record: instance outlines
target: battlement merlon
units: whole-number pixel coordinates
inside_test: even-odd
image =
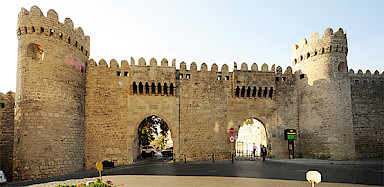
[[[58,40],[61,40],[65,43],[74,46],[88,57],[89,57],[90,53],[90,36],[85,36],[81,27],[74,28],[74,24],[70,18],[65,18],[63,23],[59,22],[58,18],[58,14],[52,9],[47,12],[47,16],[46,18],[38,6],[33,6],[29,11],[22,7],[18,16],[18,20],[17,31],[18,39],[24,35],[29,34],[42,34],[48,37],[54,38]]]
[[[201,72],[224,73],[229,73],[228,66],[227,64],[223,64],[219,72],[217,64],[213,63],[209,72],[208,67],[207,63],[202,63],[199,71],[197,69],[197,65],[194,61],[190,65],[188,70],[187,65],[183,60],[179,65],[179,69],[176,68],[176,59],[173,60],[171,66],[167,59],[163,58],[159,66],[156,59],[153,57],[148,65],[146,61],[142,56],[139,60],[137,65],[134,60],[131,56],[130,65],[127,60],[122,60],[120,64],[114,59],[110,60],[109,64],[103,59],[99,60],[98,64],[94,59],[88,60],[88,67],[101,67],[118,68],[122,68],[143,67],[152,67],[171,68],[175,68],[181,72]],[[258,69],[258,65],[254,62],[249,70],[247,63],[243,62],[240,70],[234,69],[234,71],[255,72],[267,72],[271,73],[282,74],[282,69],[280,66],[276,67],[274,63],[269,70],[267,63],[263,63],[260,69]],[[292,74],[292,68],[288,66],[284,74]]]
[[[375,70],[372,74],[370,70],[367,70],[363,72],[360,68],[357,72],[356,70],[356,72],[352,69],[349,70],[349,74],[350,76],[359,77],[380,77],[384,78],[384,71],[381,71],[381,73],[377,70]]]
[[[4,100],[3,99],[7,100],[8,97],[8,99],[11,98],[15,98],[15,93],[11,91],[7,92],[6,94],[3,94],[1,91],[0,94],[0,100]]]
[[[294,65],[314,56],[325,54],[332,52],[345,53],[347,56],[348,49],[346,36],[346,32],[341,28],[334,32],[330,27],[324,31],[323,36],[320,40],[319,35],[316,31],[311,35],[309,44],[305,38],[301,39],[298,45],[292,45],[292,61]]]

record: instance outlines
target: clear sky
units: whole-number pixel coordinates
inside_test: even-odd
[[[15,0],[2,2],[2,10],[0,14],[2,26],[0,30],[1,54],[0,92],[16,91],[17,41],[16,31],[18,14],[22,6],[28,10],[34,5],[38,6],[45,15],[49,9],[53,9],[59,14],[59,21],[63,22],[66,17],[71,18],[75,27],[82,27],[85,34],[91,37],[91,44],[90,57],[98,61],[103,58],[108,62],[114,58],[119,62],[132,57],[137,61],[140,57],[144,57],[148,63],[151,58],[155,57],[159,64],[162,58],[167,58],[169,62],[176,58],[177,66],[184,60],[187,64],[188,69],[191,62],[196,62],[199,70],[203,62],[207,63],[209,69],[214,62],[220,67],[226,62],[232,70],[234,61],[240,66],[245,61],[249,67],[255,62],[260,66],[264,63],[283,67],[283,70],[291,65],[291,48],[293,44],[298,44],[301,38],[309,38],[313,32],[318,32],[321,38],[325,29],[331,27],[334,31],[341,27],[346,31],[349,46],[348,61],[349,68],[367,70],[384,70],[384,20],[384,0],[323,0],[319,1],[297,0],[188,0],[69,0],[62,1],[48,0]]]

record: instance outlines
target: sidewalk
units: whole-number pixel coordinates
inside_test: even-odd
[[[269,161],[278,162],[290,163],[307,164],[319,164],[323,165],[326,164],[345,165],[384,165],[384,160],[379,159],[371,160],[361,160],[347,161],[343,161],[325,160],[309,159],[305,159],[300,158],[296,159],[268,159]]]
[[[285,180],[275,179],[250,178],[234,177],[222,177],[200,176],[163,176],[155,175],[151,176],[145,175],[117,175],[113,176],[103,176],[103,182],[108,180],[112,181],[114,185],[135,186],[151,186],[192,187],[198,186],[203,187],[207,186],[212,187],[252,186],[261,186],[265,187],[267,186],[304,187],[308,187],[312,185],[309,182],[305,181]],[[87,181],[94,181],[96,178],[89,178],[85,179],[81,179],[62,181],[57,181],[48,183],[32,185],[30,186],[34,187],[52,187],[56,186],[60,184],[77,184],[84,183]],[[367,187],[373,185],[346,184],[344,183],[320,183],[315,186],[322,187]]]

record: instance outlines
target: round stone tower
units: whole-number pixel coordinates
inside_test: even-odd
[[[41,178],[65,174],[82,169],[84,164],[84,119],[85,67],[89,54],[89,37],[85,36],[81,28],[74,29],[71,19],[66,18],[63,23],[59,23],[57,13],[53,10],[49,10],[46,17],[36,5],[29,11],[22,8],[18,16],[17,34],[18,42],[17,85],[15,103],[15,133],[13,175],[15,180],[23,180]]]
[[[348,76],[347,57],[347,51],[348,53],[346,34],[341,28],[334,32],[329,28],[324,31],[323,38],[319,39],[319,33],[312,33],[309,44],[306,39],[302,39],[298,45],[294,45],[292,49],[293,61],[293,69],[296,73],[297,82],[298,104],[299,108],[298,112],[299,130],[299,154],[304,157],[313,158],[337,160],[345,160],[354,159],[355,155],[354,135],[353,129],[350,80]]]

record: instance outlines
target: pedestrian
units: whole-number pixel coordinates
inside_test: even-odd
[[[255,144],[256,143],[253,143],[253,154],[256,159],[257,147]]]
[[[261,152],[263,160],[264,163],[265,160],[266,155],[267,157],[267,150],[265,146],[263,145],[262,149],[261,147]]]

